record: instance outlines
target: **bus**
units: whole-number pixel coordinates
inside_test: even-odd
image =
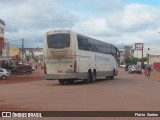
[[[115,78],[113,77],[118,75],[118,64],[120,53],[118,49],[113,45],[81,34],[74,32],[70,30],[53,30],[55,31],[50,31],[46,33],[44,38],[43,45],[44,70],[44,76],[46,80],[58,80],[60,84],[69,83],[74,83],[75,80],[81,80],[85,83],[91,83],[95,82],[97,78],[105,77],[108,78],[113,79]]]

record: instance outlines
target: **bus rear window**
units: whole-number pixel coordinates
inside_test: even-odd
[[[48,48],[53,48],[58,49],[68,47],[70,47],[70,35],[68,34],[55,34],[53,35],[49,35],[47,36],[47,40]]]

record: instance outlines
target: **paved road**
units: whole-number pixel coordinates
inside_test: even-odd
[[[130,75],[124,71],[125,70],[120,69],[119,76],[112,80],[106,80],[102,79],[95,83],[86,85],[79,82],[73,85],[59,85],[58,81],[50,81],[42,80],[22,83],[12,84],[0,84],[0,110],[9,110],[13,109],[20,110],[78,110],[107,110],[105,111],[115,110],[159,110],[160,102],[160,94],[159,96],[160,88],[160,81],[155,79],[150,78],[145,78],[143,75],[135,74]]]
[[[126,73],[123,69],[120,69],[119,76],[112,80],[107,80],[103,79],[99,80],[95,83],[85,85],[80,82],[76,83],[73,85],[59,85],[58,81],[49,81],[43,80],[27,82],[22,83],[10,84],[0,84],[0,111],[15,110],[38,110],[43,111],[41,110],[52,111],[129,111],[156,111],[160,110],[160,94],[159,96],[160,88],[160,80],[152,78],[146,78],[142,75],[136,74],[130,74]]]

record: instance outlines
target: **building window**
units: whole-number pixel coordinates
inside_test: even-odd
[[[2,56],[2,50],[0,50],[0,56]]]
[[[4,38],[0,38],[0,49],[3,49],[4,47]]]
[[[0,33],[4,34],[4,28],[0,27]]]

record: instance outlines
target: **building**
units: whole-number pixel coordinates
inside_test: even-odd
[[[125,54],[125,49],[119,49],[120,53],[120,64],[124,64],[125,63],[124,59],[125,60],[124,58]]]
[[[158,45],[147,45],[143,44],[143,51],[141,50],[136,50],[135,48],[135,44],[137,43],[133,44],[133,48],[134,52],[133,51],[133,56],[138,58],[142,58],[142,54],[143,56],[144,57],[148,57],[148,54],[154,55],[158,55],[156,54],[160,53],[160,44]],[[142,52],[143,52],[144,53],[142,53]]]
[[[153,69],[155,67],[155,63],[159,63],[160,65],[160,50],[149,50],[147,55],[148,59],[148,64],[152,66],[153,66]],[[159,67],[155,69],[159,69],[160,71],[160,66],[157,66]]]
[[[6,38],[5,40],[5,31],[4,33],[5,26],[5,22],[4,21],[0,19],[0,67],[4,67],[6,63],[7,65],[11,60],[8,55],[9,53],[9,42],[8,42]]]
[[[5,42],[4,32],[5,22],[0,19],[0,57],[2,57],[3,52],[2,51],[4,48],[4,40]]]
[[[143,44],[142,50],[136,50],[135,48],[135,44],[137,43],[133,44],[133,49],[134,51],[133,56],[139,58],[140,58],[144,57],[142,58],[146,57],[147,59],[147,64],[153,66],[153,68],[155,63],[160,63],[160,44],[158,45],[149,45]],[[158,69],[160,69],[159,67]]]
[[[0,56],[1,60],[3,58],[8,58],[9,52],[9,43],[7,39],[5,39],[4,29],[5,27],[5,22],[0,19]]]
[[[43,49],[41,48],[23,48],[23,61],[27,62],[31,59],[29,58],[33,59],[39,63],[42,64],[43,60]],[[20,50],[19,53],[19,58],[22,58],[22,48],[18,49]]]
[[[132,56],[132,47],[130,46],[124,46],[125,51],[124,52],[124,59],[128,58]]]

